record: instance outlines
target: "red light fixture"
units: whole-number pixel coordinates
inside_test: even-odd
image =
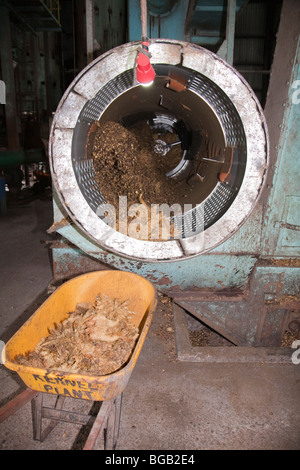
[[[136,60],[135,73],[136,81],[140,84],[144,86],[148,86],[152,84],[154,80],[155,76],[155,72],[150,62],[151,55],[149,52],[149,41],[147,33],[147,0],[140,0],[141,13],[142,33],[142,47],[138,51]]]
[[[152,65],[151,66],[150,59],[151,55],[148,51],[148,47],[149,43],[143,40],[142,43],[142,47],[139,51],[137,56],[136,65],[136,78],[137,82],[144,86],[148,86],[152,84],[154,80],[155,76],[155,72]]]

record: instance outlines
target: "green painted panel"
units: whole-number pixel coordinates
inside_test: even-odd
[[[300,149],[300,105],[298,100],[300,80],[300,39],[298,45],[298,53],[295,60],[289,94],[289,100],[284,118],[277,157],[277,162],[274,175],[272,188],[268,202],[267,212],[264,220],[263,235],[264,242],[262,249],[263,254],[273,256],[299,256],[300,252],[299,230],[300,222],[299,212],[300,190],[299,178],[300,170],[299,147]]]

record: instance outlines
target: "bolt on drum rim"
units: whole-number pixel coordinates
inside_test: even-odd
[[[238,190],[230,204],[217,220],[200,233],[185,238],[161,242],[141,240],[129,237],[110,228],[96,213],[92,202],[93,194],[88,198],[81,186],[81,176],[76,172],[75,153],[79,153],[80,144],[75,135],[83,114],[87,110],[91,113],[90,122],[99,118],[116,101],[116,93],[109,89],[109,83],[117,84],[117,98],[132,88],[132,72],[139,43],[129,43],[118,47],[106,53],[94,61],[76,77],[64,95],[55,114],[51,130],[49,153],[53,182],[57,193],[67,213],[79,228],[100,247],[110,252],[133,259],[152,261],[169,261],[187,258],[209,251],[233,235],[249,216],[254,208],[261,193],[268,164],[268,134],[264,116],[260,105],[254,93],[244,79],[231,66],[214,54],[198,46],[187,43],[168,40],[153,40],[150,46],[152,64],[182,67],[197,76],[190,88],[196,87],[195,93],[201,93],[201,99],[209,101],[208,92],[196,79],[201,75],[210,86],[209,91],[216,98],[217,90],[221,90],[227,105],[209,103],[217,117],[224,132],[226,143],[230,145],[231,131],[237,126],[240,130],[236,139],[244,139],[244,146],[246,154],[245,166]],[[107,90],[102,97],[100,115],[97,108],[93,116],[93,102],[103,89]],[[81,175],[91,172],[91,161],[83,159],[81,165]],[[215,201],[220,200],[217,191],[212,191]],[[224,192],[224,186],[220,185],[220,189]],[[122,75],[123,80],[117,80]],[[239,119],[240,125],[235,125]],[[84,151],[84,145],[80,151]]]

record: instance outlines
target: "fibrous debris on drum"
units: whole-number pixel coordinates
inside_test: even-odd
[[[114,207],[117,216],[116,227],[112,223],[113,228],[119,229],[118,221],[123,217],[131,228],[130,236],[155,241],[167,239],[179,235],[169,217],[158,211],[161,209],[149,206],[154,205],[166,204],[170,206],[176,202],[181,192],[187,191],[185,182],[180,182],[166,177],[167,166],[171,155],[175,152],[174,164],[180,160],[177,148],[170,152],[169,158],[161,158],[154,152],[155,136],[145,124],[141,123],[139,127],[129,129],[116,122],[109,121],[103,124],[95,123],[96,132],[93,137],[92,152],[95,180],[100,191],[108,204]],[[125,215],[119,212],[119,196],[126,196],[127,202]],[[169,133],[164,139],[176,138],[174,134]],[[137,203],[141,205],[137,207],[133,205]]]
[[[166,177],[167,166],[167,159],[159,157],[154,151],[155,137],[146,125],[129,129],[116,122],[109,121],[103,124],[98,123],[97,130],[94,136],[92,156],[94,167],[96,183],[108,203],[112,204],[117,208],[119,203],[118,196],[127,196],[129,205],[139,202],[139,198],[142,194],[146,205],[166,203],[170,205],[177,202],[181,184]],[[177,152],[181,149],[176,148],[171,152]],[[176,156],[176,163],[181,159]]]

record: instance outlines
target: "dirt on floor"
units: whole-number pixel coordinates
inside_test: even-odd
[[[164,294],[159,292],[157,300],[158,300],[156,309],[155,314],[157,320],[152,327],[152,334],[161,340],[164,344],[167,350],[168,359],[172,361],[177,361],[175,338],[174,318],[173,309],[173,299]]]
[[[296,330],[292,332],[290,331],[285,331],[282,339],[281,346],[284,347],[291,347],[293,342],[300,339],[300,329],[296,329]]]

